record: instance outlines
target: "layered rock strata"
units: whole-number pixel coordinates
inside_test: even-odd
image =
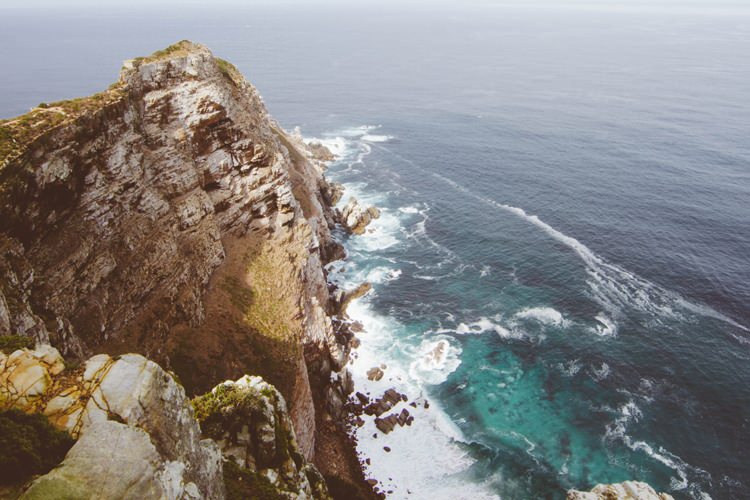
[[[367,496],[356,460],[343,438],[338,418],[352,382],[345,368],[351,335],[335,317],[340,308],[326,281],[324,265],[343,256],[343,248],[330,237],[336,217],[331,207],[341,195],[341,189],[324,179],[324,163],[332,157],[324,147],[308,148],[298,136],[284,132],[269,115],[257,92],[230,63],[214,57],[206,47],[183,41],[151,56],[125,62],[119,80],[103,93],[85,98],[40,105],[25,116],[0,122],[0,334],[23,335],[56,347],[68,360],[83,360],[95,353],[139,352],[177,374],[190,395],[205,392],[222,380],[236,379],[247,373],[260,375],[277,387],[288,403],[298,446],[304,458],[318,462],[323,473],[356,496]]]

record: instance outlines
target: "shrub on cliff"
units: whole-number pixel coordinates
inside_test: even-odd
[[[0,336],[0,351],[6,354],[9,354],[19,349],[27,348],[32,350],[35,346],[35,342],[33,338],[16,335],[8,335],[6,336]]]
[[[0,411],[0,484],[13,484],[22,482],[34,475],[46,473],[62,461],[75,441],[68,434],[53,428],[45,417],[39,414],[27,414],[17,410]]]

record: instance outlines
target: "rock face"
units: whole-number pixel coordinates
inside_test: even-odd
[[[331,206],[341,191],[323,178],[324,162],[331,157],[321,145],[309,149],[299,137],[285,133],[267,112],[257,92],[230,63],[214,57],[206,47],[183,41],[151,56],[126,62],[118,81],[106,91],[90,97],[43,105],[24,116],[0,122],[0,332],[32,337],[39,344],[51,343],[68,359],[84,360],[95,353],[120,354],[137,351],[177,374],[190,394],[204,393],[220,381],[254,372],[278,387],[288,402],[299,448],[307,460],[316,459],[324,474],[358,474],[328,467],[342,447],[326,442],[332,433],[320,430],[332,422],[328,410],[346,399],[348,337],[330,320],[336,309],[323,266],[344,253],[330,235],[335,219]],[[59,418],[85,426],[73,410],[58,398]],[[25,390],[32,400],[46,382],[38,380]],[[106,366],[120,370],[132,365],[124,358]],[[367,215],[356,215],[356,228],[375,212],[366,210]],[[318,458],[316,450],[329,450]]]
[[[125,355],[116,359],[102,354],[88,360],[82,370],[64,372],[64,362],[55,348],[44,346],[36,350],[18,350],[7,356],[0,353],[0,407],[45,413],[53,425],[79,438],[60,466],[36,481],[26,493],[27,498],[62,498],[50,492],[67,492],[77,498],[148,498],[224,498],[220,450],[214,442],[202,439],[200,428],[184,390],[170,375],[154,363],[136,354]]]
[[[657,493],[652,487],[645,483],[634,481],[626,481],[621,483],[604,485],[600,484],[595,487],[589,492],[582,492],[574,490],[567,491],[567,500],[673,500],[673,497],[665,493]]]
[[[280,492],[281,497],[292,499],[303,498],[330,499],[325,482],[315,466],[307,462],[299,449],[294,431],[283,396],[272,386],[259,377],[245,376],[236,381],[227,381],[217,386],[209,393],[193,400],[204,435],[217,441],[225,458],[232,461],[239,467],[261,475]]]
[[[349,231],[355,234],[363,234],[373,219],[379,218],[380,212],[378,208],[372,206],[366,207],[360,204],[356,198],[352,197],[341,212],[341,222]]]

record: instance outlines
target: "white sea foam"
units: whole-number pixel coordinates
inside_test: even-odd
[[[403,213],[412,214],[416,214],[420,212],[419,208],[415,206],[406,206],[408,207],[403,207],[399,208],[399,211]]]
[[[503,338],[521,338],[522,334],[514,329],[515,330],[510,330],[486,317],[482,317],[476,321],[468,323],[460,322],[454,331],[458,334],[479,334],[490,331],[493,331]]]
[[[394,492],[388,498],[459,498],[496,499],[498,495],[481,485],[460,477],[476,462],[459,443],[465,440],[462,434],[436,401],[430,400],[429,410],[423,407],[429,385],[442,383],[460,364],[461,348],[451,337],[444,335],[429,335],[417,343],[401,340],[402,325],[390,317],[377,314],[369,305],[369,298],[363,297],[352,302],[348,307],[348,315],[363,325],[363,331],[357,334],[362,341],[348,367],[354,378],[356,390],[378,398],[387,389],[394,388],[408,396],[410,402],[418,402],[416,409],[402,401],[391,410],[399,413],[405,407],[415,418],[411,426],[397,429],[386,435],[378,431],[371,416],[363,416],[366,424],[353,430],[358,440],[357,448],[362,458],[370,458],[370,464],[365,466],[366,476],[378,479],[381,490]],[[332,280],[348,288],[365,280],[377,286],[400,277],[399,264],[368,266],[369,255],[377,256],[379,263],[383,258],[379,251],[400,244],[405,233],[401,218],[422,214],[424,223],[428,207],[413,206],[390,210],[383,196],[370,192],[365,184],[345,183],[346,195],[355,197],[365,204],[379,206],[382,215],[370,224],[365,234],[351,238],[348,243],[349,251],[357,257],[338,266],[328,266],[332,273],[345,268],[348,278],[332,276]],[[349,172],[367,166],[363,163],[372,150],[370,144],[382,143],[392,137],[372,133],[379,127],[363,126],[338,131],[334,134],[336,151],[342,151],[337,172]],[[382,364],[386,365],[384,377],[379,381],[370,381],[366,374],[369,369]],[[392,451],[386,452],[383,446],[388,446]]]
[[[372,284],[377,284],[395,280],[399,278],[402,273],[402,271],[398,269],[394,269],[382,266],[380,267],[376,267],[369,271],[364,281],[366,281]]]
[[[416,359],[410,364],[409,373],[412,378],[424,384],[435,385],[445,382],[450,374],[456,370],[461,363],[460,359],[461,351],[460,347],[456,345],[452,345],[450,338],[445,336],[438,336],[440,337],[425,339],[417,350]]]
[[[612,336],[616,335],[617,330],[617,326],[615,322],[602,313],[599,313],[595,318],[600,324],[595,326],[594,330],[598,335],[605,336]]]
[[[578,359],[574,359],[576,360],[571,360],[565,363],[559,363],[558,368],[565,376],[571,377],[577,374],[581,370],[582,366]]]
[[[562,327],[566,327],[569,323],[560,312],[550,307],[534,307],[521,310],[514,315],[516,318],[529,320],[533,320],[545,325],[552,325]]]
[[[373,142],[378,143],[387,142],[393,139],[395,137],[388,135],[365,134],[361,138],[361,140],[369,142]]]
[[[710,474],[699,468],[692,466],[677,456],[660,446],[656,448],[644,441],[632,439],[627,433],[627,426],[632,422],[637,422],[643,418],[643,413],[634,401],[630,400],[618,409],[618,417],[606,428],[605,439],[610,440],[619,440],[632,450],[642,452],[673,470],[677,477],[670,477],[670,489],[677,491],[689,489],[694,495],[703,498],[710,498],[707,493],[703,492],[698,484],[689,482],[688,472],[693,472],[699,475],[710,479]]]
[[[371,252],[382,250],[396,245],[400,243],[399,236],[402,228],[400,219],[391,211],[384,208],[380,210],[380,217],[372,221],[368,226],[364,234],[352,239],[351,244],[352,248],[356,250]]]
[[[392,411],[399,412],[405,407],[415,418],[412,425],[404,428],[399,427],[385,436],[375,427],[374,418],[364,415],[365,425],[354,429],[358,441],[357,448],[362,458],[370,458],[370,464],[364,466],[366,475],[379,480],[381,489],[394,491],[388,498],[460,498],[497,499],[497,495],[481,485],[463,479],[459,476],[476,462],[458,443],[466,441],[462,434],[436,401],[430,400],[429,410],[424,408],[425,386],[445,379],[460,364],[460,349],[446,336],[437,335],[426,338],[418,346],[400,344],[396,333],[403,327],[392,318],[375,313],[366,299],[356,299],[348,308],[349,316],[363,324],[364,331],[358,334],[363,341],[355,353],[356,357],[349,366],[355,382],[355,389],[376,398],[392,387],[408,396],[409,402],[417,402],[417,408],[410,407],[407,402],[399,403]],[[370,381],[365,373],[371,368],[385,363],[384,377],[379,381]],[[383,450],[387,446],[390,452]]]
[[[600,381],[604,379],[609,375],[611,370],[609,366],[606,362],[602,362],[601,366],[598,368],[591,368],[591,371],[595,380]]]

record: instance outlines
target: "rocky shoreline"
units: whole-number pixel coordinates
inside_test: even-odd
[[[334,156],[322,143],[305,143],[299,134],[286,132],[269,115],[258,93],[231,64],[214,56],[207,48],[185,40],[149,56],[124,62],[119,80],[103,92],[88,97],[39,105],[24,116],[0,121],[0,413],[18,421],[41,414],[50,428],[71,440],[60,463],[1,478],[0,496],[11,498],[274,498],[359,499],[382,498],[393,492],[364,472],[371,458],[358,456],[355,431],[370,418],[380,435],[406,431],[430,404],[425,398],[411,400],[394,388],[357,391],[347,365],[355,358],[362,326],[347,316],[347,306],[372,290],[368,282],[344,291],[331,282],[327,264],[345,258],[344,246],[332,236],[338,226],[354,237],[364,234],[381,211],[351,198],[341,210],[335,208],[343,195],[343,186],[329,182],[324,173]],[[604,498],[646,490],[632,485],[612,486],[590,493]],[[379,364],[368,368],[367,378],[386,383],[389,367]],[[429,356],[445,356],[440,343]],[[19,447],[28,436],[12,435]],[[16,460],[0,451],[0,460]]]

